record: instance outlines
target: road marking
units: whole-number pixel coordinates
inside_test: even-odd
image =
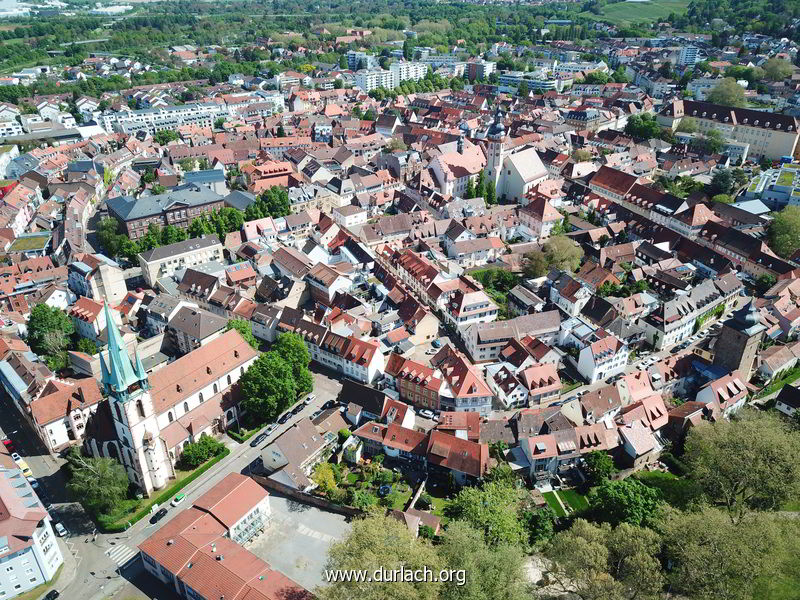
[[[297,528],[296,528],[299,533],[327,542],[331,542],[335,539],[333,536],[316,531],[309,528],[302,524],[298,524]]]
[[[115,562],[118,567],[122,567],[132,560],[138,553],[138,549],[132,548],[126,545],[122,544],[106,551],[105,554]]]

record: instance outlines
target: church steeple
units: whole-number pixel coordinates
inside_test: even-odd
[[[101,361],[102,381],[105,391],[110,395],[120,400],[126,399],[130,388],[136,384],[138,389],[147,383],[147,376],[136,351],[136,366],[135,370],[110,311],[108,304],[104,303],[108,340],[108,362],[104,361],[101,354]]]

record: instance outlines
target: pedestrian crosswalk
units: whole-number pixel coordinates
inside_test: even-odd
[[[133,559],[138,554],[138,550],[123,544],[120,544],[106,551],[105,554],[115,562],[119,567],[123,567]]]

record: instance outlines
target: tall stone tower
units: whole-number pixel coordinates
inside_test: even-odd
[[[153,490],[165,487],[170,469],[166,462],[166,453],[159,435],[160,431],[149,390],[149,381],[137,351],[134,366],[123,343],[118,329],[106,303],[105,308],[108,333],[108,364],[101,358],[102,382],[109,399],[121,457],[130,479],[149,495]]]
[[[496,111],[494,120],[490,126],[487,133],[488,145],[488,157],[487,164],[485,169],[486,181],[494,181],[498,199],[502,194],[500,185],[504,155],[505,138],[506,138],[502,115],[498,107]]]
[[[722,367],[729,371],[738,370],[744,382],[749,381],[760,343],[766,328],[760,322],[758,311],[751,300],[747,305],[734,312],[730,318],[725,321],[716,341],[715,348],[714,365]]]

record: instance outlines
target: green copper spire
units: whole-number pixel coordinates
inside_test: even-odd
[[[129,387],[140,380],[135,372],[126,348],[123,343],[118,329],[112,317],[108,304],[104,303],[108,337],[108,366],[101,364],[103,372],[103,383],[109,393],[120,392],[126,392]]]

